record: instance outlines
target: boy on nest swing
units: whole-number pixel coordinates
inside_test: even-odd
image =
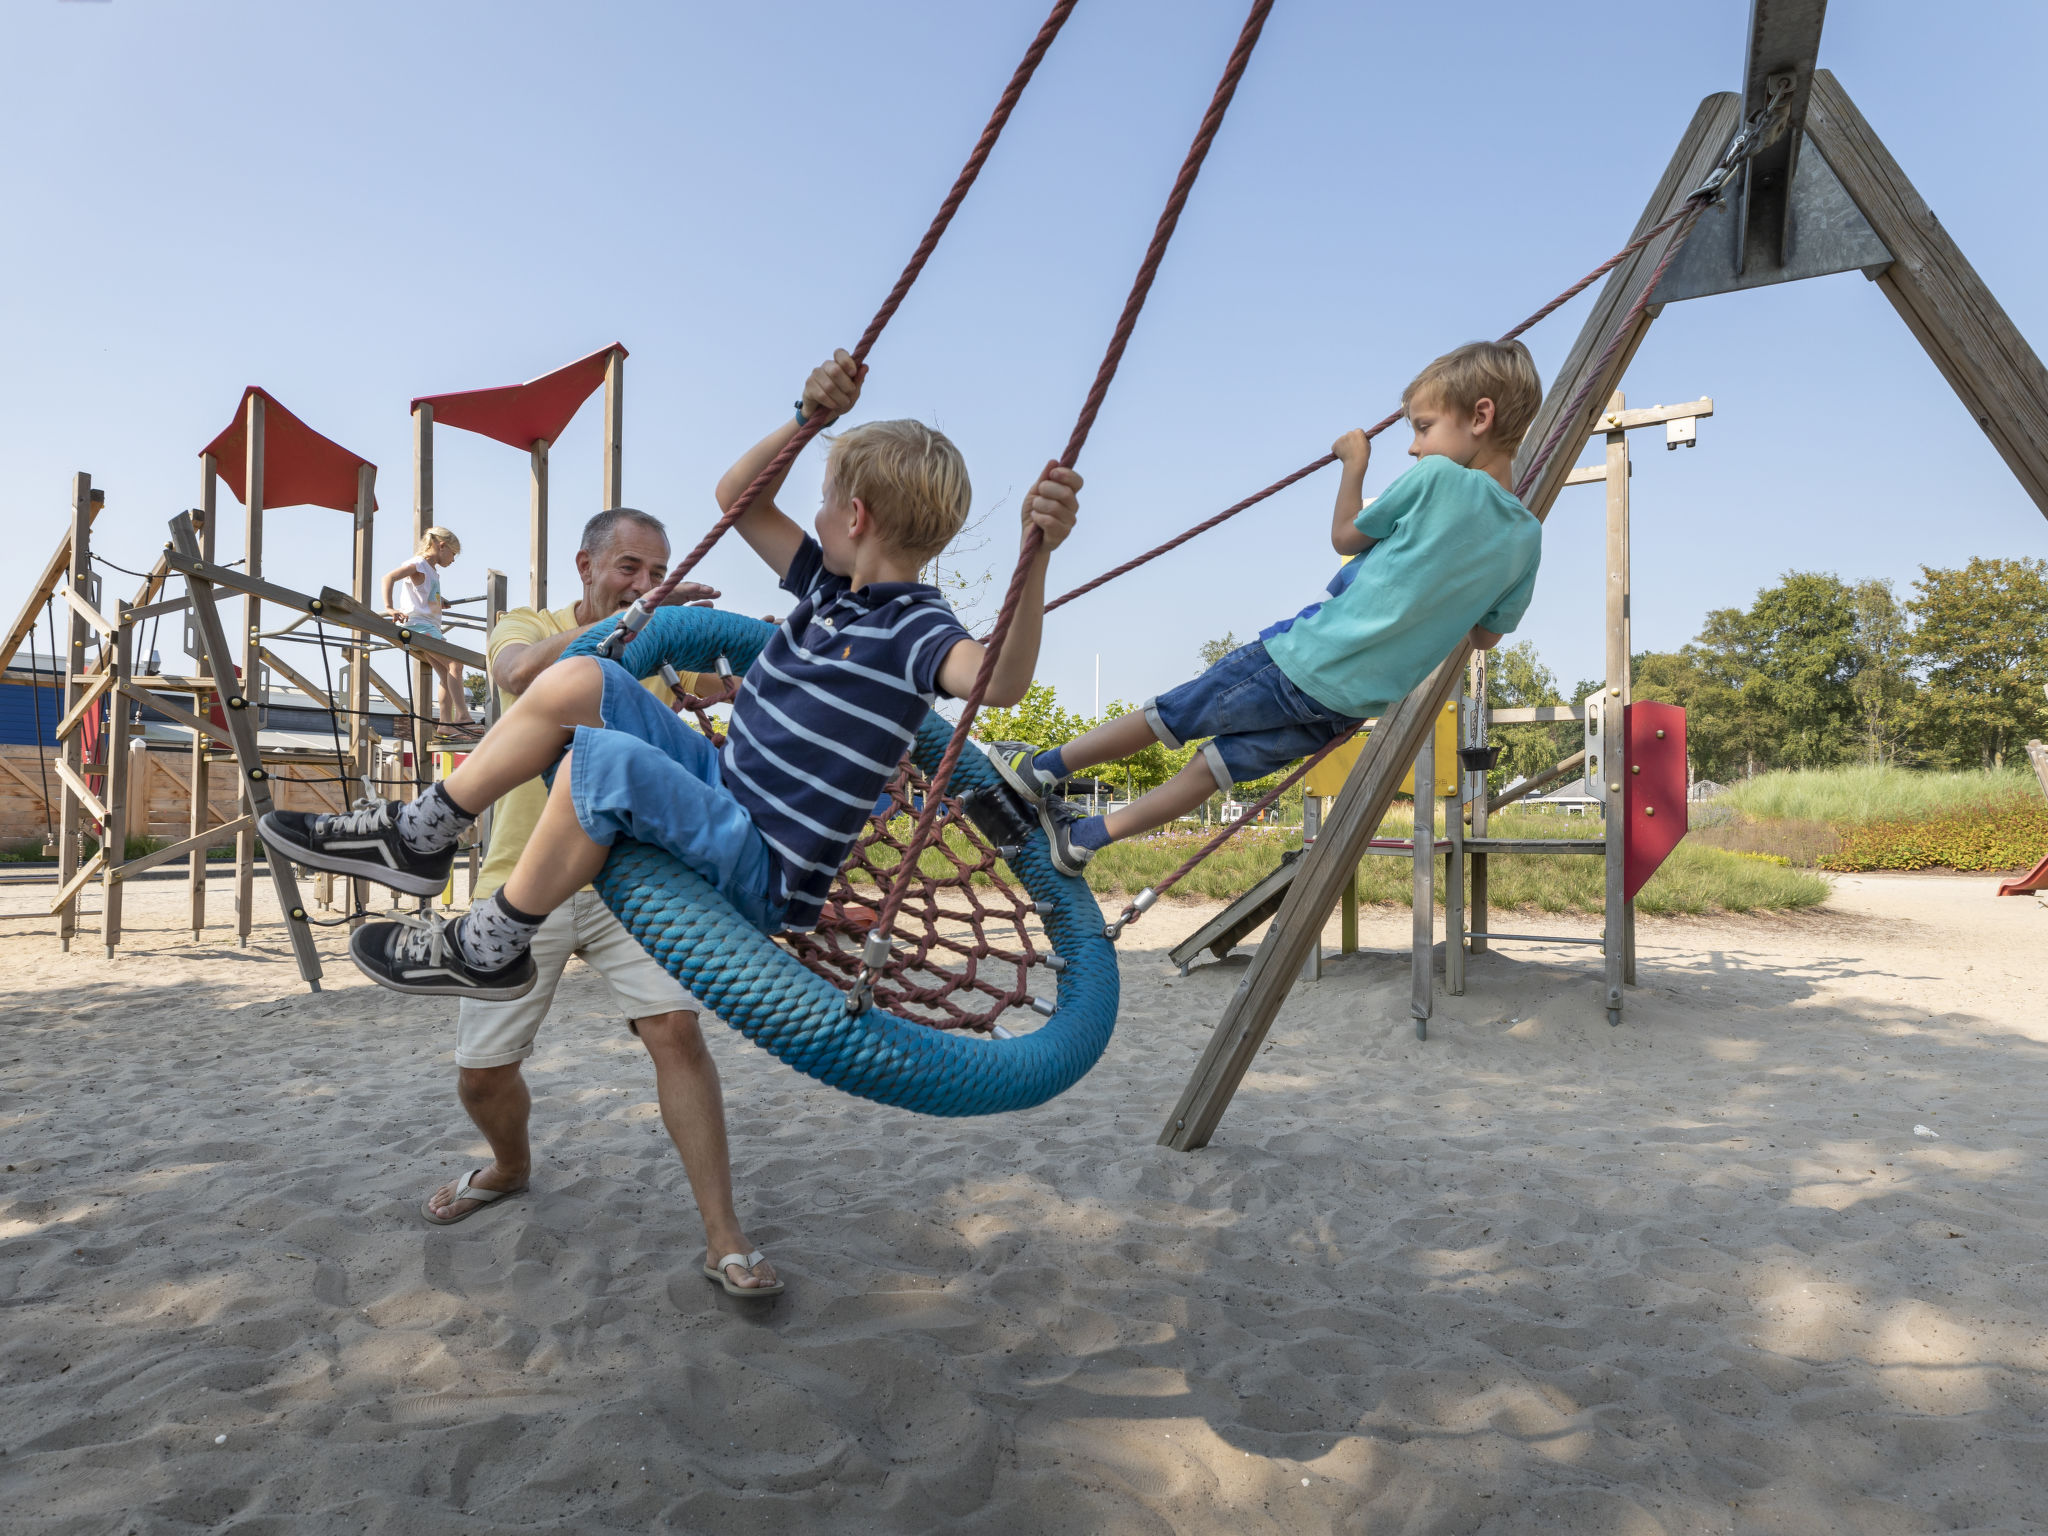
[[[812,929],[835,877],[938,694],[970,694],[984,655],[937,590],[916,578],[966,523],[972,491],[961,453],[947,437],[913,420],[864,422],[833,439],[812,538],[773,503],[781,482],[768,485],[734,526],[797,601],[748,671],[720,753],[614,661],[575,656],[555,663],[530,685],[448,778],[407,804],[376,800],[335,816],[279,811],[262,818],[259,834],[281,857],[428,896],[445,888],[459,832],[498,797],[559,763],[547,804],[513,871],[498,891],[451,923],[436,915],[364,924],[351,936],[350,957],[372,979],[397,991],[494,999],[519,998],[536,983],[528,948],[544,917],[594,878],[620,836],[660,846],[708,882],[762,932]],[[1032,680],[1041,632],[1047,557],[1069,534],[1078,512],[1079,474],[1056,466],[1022,499],[1022,521],[1044,535],[986,697],[1000,707],[1020,701]],[[843,349],[810,374],[794,420],[782,423],[727,471],[716,491],[728,508],[813,413],[852,410],[863,382]]]
[[[1541,403],[1541,379],[1525,346],[1478,341],[1428,364],[1402,394],[1417,463],[1365,509],[1361,492],[1372,445],[1355,429],[1332,446],[1343,467],[1330,536],[1337,554],[1356,557],[1329,583],[1330,596],[1220,659],[1203,675],[1057,748],[1041,751],[1021,742],[991,743],[987,753],[1006,783],[1036,809],[1060,872],[1078,876],[1097,849],[1189,814],[1212,794],[1282,769],[1405,696],[1465,637],[1487,650],[1518,625],[1530,601],[1541,553],[1541,526],[1510,490],[1513,458]],[[1199,753],[1173,779],[1107,816],[1085,816],[1057,796],[1055,787],[1071,774],[1130,756],[1157,740],[1174,750],[1205,737]]]

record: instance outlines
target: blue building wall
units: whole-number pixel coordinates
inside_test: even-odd
[[[47,744],[54,741],[54,729],[63,712],[60,700],[60,688],[54,684],[36,687],[9,684],[0,688],[0,743],[30,745],[37,744],[36,709],[41,709],[41,741]]]

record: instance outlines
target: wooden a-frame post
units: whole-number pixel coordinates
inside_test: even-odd
[[[1808,9],[1809,32],[1790,44],[1765,36],[1770,14],[1760,7],[1753,24],[1751,96],[1786,75],[1755,66],[1767,46],[1800,48],[1798,103],[1776,171],[1790,187],[1747,185],[1722,220],[1724,241],[1705,217],[1654,303],[1622,334],[1610,365],[1594,377],[1595,362],[1615,339],[1668,245],[1666,236],[1612,273],[1525,441],[1525,456],[1548,438],[1569,401],[1584,401],[1562,441],[1582,443],[1664,302],[1861,267],[1880,287],[2037,505],[2048,516],[2048,372],[1830,73],[1810,67],[1819,32],[1818,6]],[[1159,1139],[1181,1151],[1204,1147],[1257,1053],[1344,883],[1391,804],[1396,787],[1468,661],[1469,647],[1461,644],[1430,678],[1383,717],[1296,876],[1267,937],[1255,955]],[[1752,102],[1729,92],[1702,101],[1635,231],[1636,236],[1674,212],[1716,163]],[[1546,467],[1525,501],[1539,519],[1546,515],[1577,455],[1560,451]]]

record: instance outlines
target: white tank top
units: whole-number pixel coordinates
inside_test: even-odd
[[[402,578],[393,584],[393,597],[396,610],[405,620],[419,619],[431,622],[435,620],[434,601],[440,593],[439,568],[422,555],[411,562],[411,567],[424,575],[424,586],[408,578]]]

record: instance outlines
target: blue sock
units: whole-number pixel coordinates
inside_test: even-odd
[[[1073,825],[1068,835],[1075,846],[1090,850],[1099,850],[1112,842],[1106,828],[1106,817],[1092,816],[1083,819]]]
[[[1056,781],[1067,777],[1068,771],[1064,760],[1062,748],[1056,747],[1039,753],[1032,759],[1032,765],[1035,770],[1051,779]]]

